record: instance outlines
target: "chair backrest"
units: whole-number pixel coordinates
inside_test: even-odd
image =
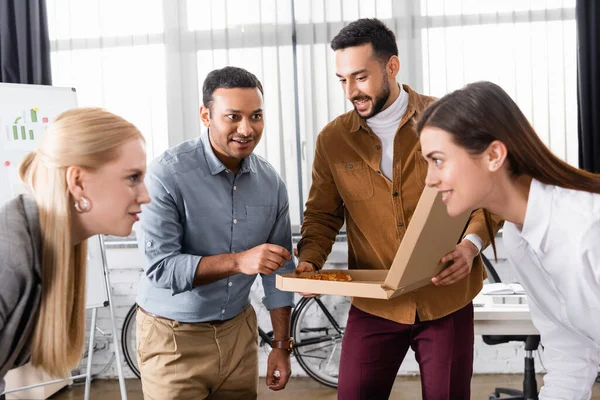
[[[497,283],[501,282],[501,280],[497,272],[490,261],[489,260],[483,253],[481,253],[481,257],[485,267],[488,273],[488,280],[492,283]]]

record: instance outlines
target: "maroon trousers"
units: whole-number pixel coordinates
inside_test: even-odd
[[[350,310],[342,344],[342,352],[339,371],[338,400],[355,400],[388,399],[398,371],[409,347],[414,350],[420,371],[422,391],[422,399],[427,400],[455,400],[470,399],[470,383],[473,369],[474,323],[472,302],[463,308],[445,317],[435,320],[422,322],[418,320],[413,324],[401,324],[364,312],[353,306]]]

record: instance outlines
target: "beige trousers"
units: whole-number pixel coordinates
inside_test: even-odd
[[[220,323],[183,323],[146,314],[138,309],[136,317],[137,357],[141,375],[143,392],[145,400],[188,399],[208,399],[212,400],[225,399],[256,399],[258,388],[258,331],[256,314],[250,305],[246,310],[230,320]]]

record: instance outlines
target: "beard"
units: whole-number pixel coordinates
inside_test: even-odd
[[[372,100],[372,107],[371,112],[366,115],[361,115],[357,109],[355,105],[354,107],[355,111],[365,119],[371,118],[381,112],[391,93],[389,81],[385,78],[379,91],[374,99],[368,96],[358,96],[352,99],[352,102],[359,100],[365,99]]]

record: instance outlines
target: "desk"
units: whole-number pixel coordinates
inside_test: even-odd
[[[483,295],[479,294],[473,301],[474,307],[475,335],[516,335],[539,334],[531,320],[528,306],[525,304],[494,304],[492,296]]]

